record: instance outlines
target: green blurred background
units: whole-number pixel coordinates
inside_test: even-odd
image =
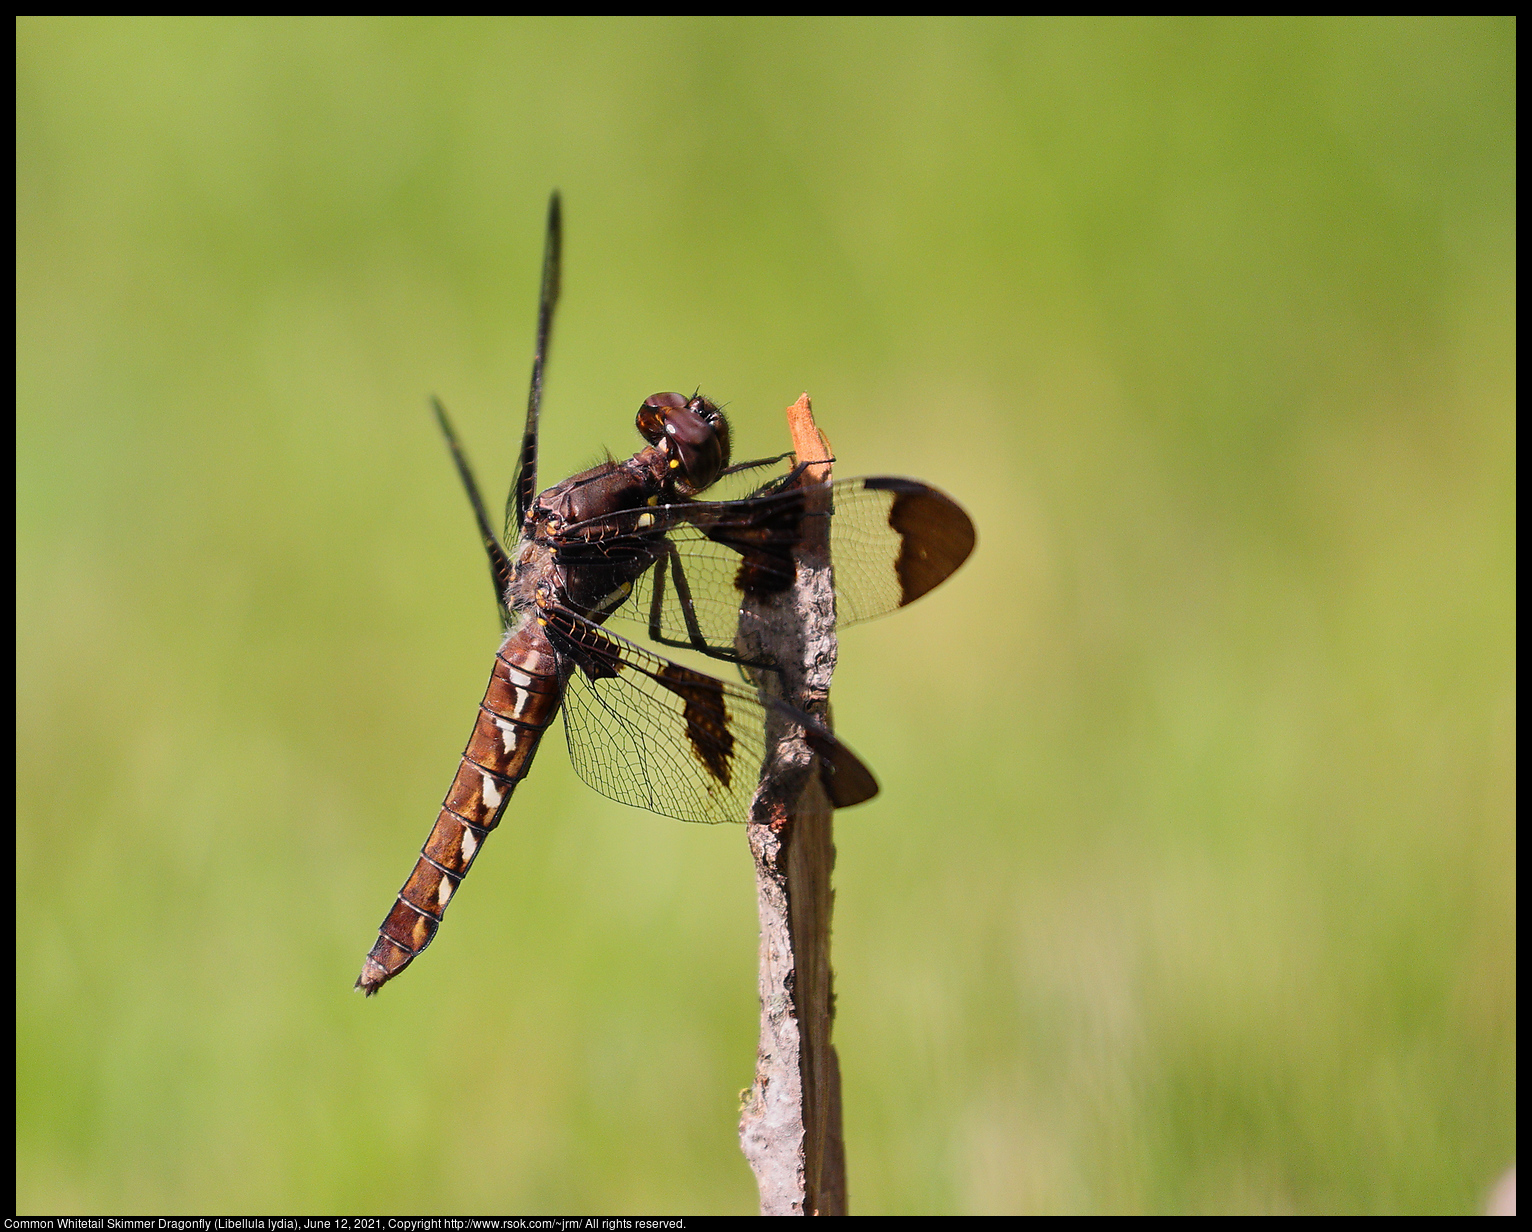
[[[1514,21],[41,20],[18,24],[18,1206],[24,1213],[753,1213],[757,1198],[734,1131],[757,1032],[754,887],[743,830],[687,826],[605,801],[575,779],[556,733],[429,954],[374,1002],[350,985],[447,787],[487,676],[498,628],[467,507],[427,407],[434,392],[450,407],[494,501],[509,483],[529,361],[545,197],[565,193],[567,280],[545,404],[545,478],[636,447],[631,416],[647,393],[698,386],[730,406],[740,457],[785,449],[782,409],[807,388],[846,474],[915,474],[957,495],[979,526],[979,549],[958,577],[909,611],[842,637],[836,723],[883,781],[878,801],[840,816],[834,950],[853,1212],[1472,1212],[1514,1155]]]

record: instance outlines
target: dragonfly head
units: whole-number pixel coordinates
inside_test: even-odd
[[[681,496],[692,497],[711,486],[730,462],[730,432],[728,423],[719,408],[699,393],[689,398],[675,391],[653,394],[640,405],[637,417],[637,429],[647,442],[665,452],[669,460],[669,481]]]

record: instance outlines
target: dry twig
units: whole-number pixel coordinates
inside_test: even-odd
[[[833,897],[833,810],[813,769],[814,756],[800,734],[768,726],[769,761],[750,813],[749,840],[756,861],[760,928],[761,1027],[755,1080],[746,1097],[740,1124],[742,1148],[758,1180],[762,1214],[846,1214],[846,1192],[838,1059],[830,1039],[834,1009],[829,944]],[[745,659],[768,658],[782,670],[762,673],[762,690],[829,724],[828,690],[836,659],[833,586],[826,517],[810,518],[804,524],[819,528],[819,540],[801,545],[795,586],[777,599],[754,604],[750,626],[763,630],[753,647],[741,644]],[[810,465],[800,482],[818,485],[830,480],[829,443],[814,425],[809,397],[806,393],[787,412],[797,459]]]

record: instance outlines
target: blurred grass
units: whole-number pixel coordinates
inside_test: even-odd
[[[843,641],[836,721],[882,778],[881,799],[840,819],[836,954],[852,1210],[872,1212],[1472,1212],[1514,1154],[1514,21],[1473,19],[1335,21],[20,20],[17,27],[18,1209],[23,1213],[752,1212],[755,1192],[732,1129],[753,1061],[755,920],[744,834],[681,825],[607,803],[576,782],[554,737],[431,953],[375,1003],[347,993],[374,929],[432,820],[486,677],[497,629],[467,511],[425,404],[442,395],[491,491],[508,482],[531,344],[541,214],[549,187],[565,192],[568,268],[545,414],[545,476],[633,448],[631,413],[648,392],[698,385],[729,404],[742,457],[781,449],[781,409],[806,387],[846,473],[914,473],[958,495],[980,528],[975,558],[942,592]]]

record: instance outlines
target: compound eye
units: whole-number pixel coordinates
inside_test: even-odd
[[[694,496],[715,482],[728,464],[730,452],[730,435],[727,421],[716,406],[699,394],[688,399],[678,393],[654,394],[641,406],[638,418],[639,431],[650,443],[665,449],[670,459],[669,478],[676,491],[682,496]]]
[[[666,434],[665,423],[668,416],[674,412],[686,408],[688,401],[684,395],[674,392],[652,394],[640,406],[636,421],[639,433],[651,445],[657,445]]]

